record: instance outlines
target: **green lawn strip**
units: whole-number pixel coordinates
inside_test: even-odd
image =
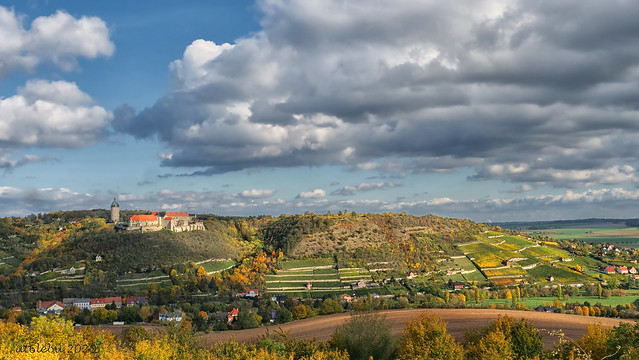
[[[574,296],[567,300],[560,300],[561,303],[576,303],[578,302],[583,305],[586,301],[592,306],[599,304],[603,306],[610,306],[614,307],[618,305],[625,305],[639,300],[639,296],[626,296],[606,298],[599,298],[595,296]],[[531,308],[548,305],[552,306],[557,298],[555,297],[536,297],[532,298],[522,298],[521,303]],[[512,305],[512,299],[486,299],[484,303],[486,305]]]
[[[161,276],[168,276],[161,271],[157,270],[159,271],[154,271],[146,273],[137,273],[127,274],[119,277],[118,279],[119,281],[136,280],[142,278],[154,277]]]
[[[316,269],[312,271],[316,274],[330,274],[337,273],[337,270],[332,268],[322,268],[320,269]]]
[[[218,271],[234,266],[236,262],[232,260],[219,260],[215,261],[216,260],[200,264],[205,270],[208,273]]]
[[[468,258],[464,257],[462,258],[458,258],[452,259],[453,264],[452,265],[453,269],[461,269],[465,271],[475,270],[476,268],[474,264],[468,259]]]
[[[485,281],[486,279],[479,271],[475,271],[475,272],[463,274],[463,278],[464,277],[466,281],[479,281],[477,282]]]
[[[2,262],[3,262],[14,267],[15,267],[19,266],[22,261],[23,260],[13,257],[11,258],[3,259]]]
[[[290,260],[282,262],[281,267],[283,269],[289,269],[305,267],[323,266],[330,265],[334,265],[334,258],[320,258],[318,259],[310,259]]]
[[[474,253],[472,254],[479,252],[491,252],[500,250],[496,247],[492,245],[482,242],[477,243],[465,244],[460,244],[459,247],[464,253]]]

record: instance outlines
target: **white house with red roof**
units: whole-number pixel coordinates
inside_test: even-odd
[[[66,306],[62,303],[58,301],[38,301],[37,304],[37,309],[40,313],[49,314],[60,314],[65,307]]]

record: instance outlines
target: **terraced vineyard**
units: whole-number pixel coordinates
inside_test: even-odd
[[[497,232],[490,232],[478,237],[478,241],[459,245],[466,257],[476,265],[489,280],[504,283],[517,281],[528,277],[536,281],[549,282],[552,276],[555,281],[566,283],[582,283],[586,281],[595,281],[599,276],[598,268],[603,264],[588,258],[575,257],[566,251],[543,242],[535,242],[524,236],[501,234]],[[578,271],[578,264],[582,271]]]
[[[291,296],[305,296],[309,294],[316,298],[328,294],[355,293],[359,295],[374,292],[382,294],[388,293],[384,287],[371,287],[353,290],[350,284],[362,281],[369,285],[373,280],[373,273],[366,268],[346,268],[338,269],[333,259],[327,258],[309,259],[285,261],[276,275],[265,275],[267,292],[284,294]],[[311,285],[310,289],[307,288],[307,283]]]

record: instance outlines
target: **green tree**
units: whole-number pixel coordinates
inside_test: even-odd
[[[323,315],[325,315],[344,312],[344,310],[337,300],[333,298],[327,298],[323,300],[322,304],[319,309],[319,313]]]
[[[329,342],[338,349],[346,350],[352,360],[367,360],[371,357],[377,360],[392,359],[396,348],[390,334],[390,325],[386,322],[385,318],[373,313],[359,313],[354,315],[346,322],[335,330]]]

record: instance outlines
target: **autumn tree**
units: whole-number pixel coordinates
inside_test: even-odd
[[[459,360],[463,359],[464,352],[462,346],[446,331],[446,324],[439,317],[423,313],[417,318],[407,323],[398,344],[398,359],[434,359]]]

